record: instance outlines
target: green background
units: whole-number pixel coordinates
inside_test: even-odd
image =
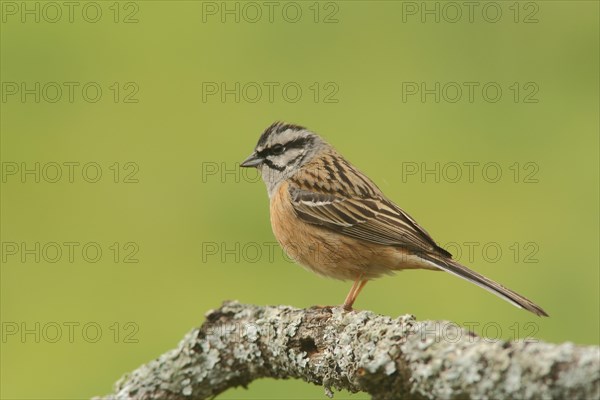
[[[1,398],[83,398],[108,393],[118,377],[174,347],[185,333],[202,322],[204,313],[228,298],[255,304],[289,304],[297,307],[342,303],[351,283],[322,279],[289,262],[273,244],[265,187],[252,171],[240,171],[237,166],[252,150],[261,131],[277,119],[304,125],[323,135],[444,245],[459,242],[465,264],[538,302],[552,317],[540,319],[450,275],[411,270],[369,283],[355,306],[394,317],[409,312],[421,319],[442,319],[475,326],[476,332],[506,339],[533,336],[551,342],[599,343],[598,139],[599,135],[598,1],[550,1],[518,3],[516,20],[514,2],[496,2],[503,14],[498,22],[488,22],[481,13],[486,3],[478,3],[471,23],[466,10],[456,23],[453,10],[437,2],[441,17],[406,14],[407,7],[423,3],[347,1],[319,3],[316,23],[314,2],[296,2],[303,14],[298,23],[287,22],[278,6],[270,23],[264,5],[262,18],[253,23],[254,11],[239,3],[241,17],[202,14],[210,5],[194,1],[142,1],[116,4],[120,12],[115,23],[114,2],[99,2],[103,16],[94,24],[82,18],[80,2],[71,23],[66,15],[53,24],[54,11],[40,3],[40,21],[7,11],[4,1],[1,31],[1,155],[4,173],[1,190],[1,314],[2,324]],[[262,380],[224,394],[219,398],[323,398],[323,389],[303,382]],[[426,85],[478,82],[471,102],[466,89],[455,103],[451,84],[440,98],[405,95],[406,82]],[[213,83],[244,87],[238,103],[232,93],[223,99],[202,90]],[[50,82],[78,82],[72,103],[66,92],[53,104]],[[53,263],[52,243],[78,242],[72,263],[66,253]],[[66,166],[58,183],[51,183],[53,164],[79,163],[71,184]],[[84,260],[80,248],[90,242],[102,247],[102,257],[96,263]],[[81,166],[97,162],[103,175],[95,184],[83,179]],[[409,166],[433,168],[437,162],[446,175],[402,175]],[[80,88],[95,81],[103,91],[95,104],[84,99]],[[486,101],[480,89],[489,81],[503,89],[498,102]],[[8,94],[23,82],[31,88],[40,81],[40,103],[32,95]],[[485,163],[498,163],[503,176],[497,183],[488,182],[495,174],[481,175]],[[40,163],[40,182],[33,175],[7,174],[12,166],[32,168]],[[39,262],[22,251],[36,244],[47,247]],[[485,245],[503,250],[497,263],[481,253]],[[299,85],[303,94],[293,103],[293,89],[284,96],[282,86]],[[41,336],[10,334],[15,327],[37,331]],[[462,178],[453,183],[452,164],[462,165]],[[468,162],[478,162],[472,182],[466,177]],[[467,258],[468,242],[478,243],[472,260]],[[125,263],[125,256],[137,248],[136,263]],[[62,326],[62,336],[51,344],[55,325]],[[65,323],[77,324],[71,344]],[[96,343],[94,328],[82,333],[84,325],[103,329]],[[264,82],[278,85],[271,100]],[[253,81],[265,90],[257,100]],[[367,398],[342,392],[336,398]],[[218,246],[218,255],[209,254],[207,246]],[[511,84],[521,88],[516,102]],[[520,172],[515,181],[514,163]]]

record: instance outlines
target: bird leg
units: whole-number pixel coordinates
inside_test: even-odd
[[[364,287],[369,280],[362,280],[362,273],[355,281],[346,298],[343,305],[344,310],[348,311],[352,311],[352,306],[363,287]]]

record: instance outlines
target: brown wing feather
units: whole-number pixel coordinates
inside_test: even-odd
[[[447,257],[451,257],[450,253],[439,247],[427,232],[402,210],[385,197],[379,189],[372,181],[351,165],[332,152],[319,158],[311,164],[306,165],[300,173],[293,176],[290,180],[289,190],[295,212],[300,218],[306,222],[324,227],[354,238],[379,244],[403,247],[418,252],[433,253]]]

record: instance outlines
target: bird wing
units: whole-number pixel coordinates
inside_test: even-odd
[[[299,173],[290,179],[288,189],[294,210],[299,218],[305,222],[323,227],[354,238],[378,244],[403,247],[418,252],[435,253],[447,257],[451,257],[450,253],[438,246],[428,233],[407,214],[384,196],[374,183],[348,163],[336,158],[324,158],[324,165],[320,165],[319,169],[328,175],[315,178],[313,171],[305,169],[305,173]]]

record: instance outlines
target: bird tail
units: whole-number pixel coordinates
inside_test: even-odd
[[[436,267],[475,284],[488,291],[500,297],[516,306],[527,310],[539,316],[549,316],[542,308],[523,296],[505,287],[462,265],[455,261],[450,259],[428,254],[429,255],[420,255],[424,260],[432,264]]]

